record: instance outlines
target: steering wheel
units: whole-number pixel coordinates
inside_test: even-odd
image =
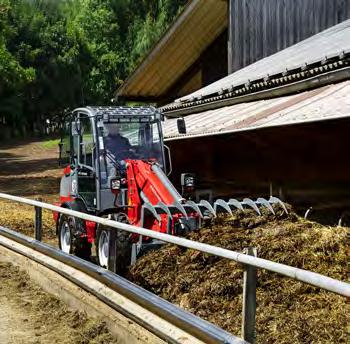
[[[122,150],[121,150],[116,153],[110,153],[117,159],[115,160],[119,160],[132,159],[137,158],[137,155],[135,150],[131,148],[126,149]],[[127,156],[127,158],[124,157]]]

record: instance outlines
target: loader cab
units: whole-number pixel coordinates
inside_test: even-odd
[[[161,115],[152,107],[138,108],[116,107],[88,107],[75,110],[64,119],[63,130],[60,146],[60,165],[65,167],[61,183],[61,202],[78,198],[82,200],[89,211],[100,212],[114,208],[116,204],[127,205],[126,190],[120,194],[116,203],[116,195],[111,191],[111,181],[117,177],[123,177],[127,159],[145,160],[151,160],[157,163],[165,171],[164,147],[161,126]]]
[[[123,205],[127,206],[127,188],[122,186],[117,198],[111,193],[111,185],[116,176],[122,180],[126,178],[126,165],[128,160],[151,160],[155,162],[165,171],[164,147],[161,126],[161,115],[153,108],[147,108],[128,108],[119,108],[119,111],[112,112],[101,114],[96,117],[96,123],[97,127],[99,164],[100,179],[101,209],[107,209],[116,205],[122,207]]]

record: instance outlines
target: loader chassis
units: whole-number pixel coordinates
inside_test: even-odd
[[[216,200],[214,204],[204,200],[196,203],[192,200],[194,182],[193,175],[185,174],[181,180],[185,183],[181,195],[169,180],[167,174],[167,165],[171,166],[169,150],[166,158],[161,125],[162,116],[154,107],[87,107],[77,109],[64,118],[63,133],[60,145],[60,164],[64,166],[60,189],[60,206],[130,224],[173,235],[181,235],[188,231],[199,229],[204,217],[215,217],[217,212],[224,211],[232,214],[232,209],[241,209],[249,207],[260,213],[259,206],[263,206],[273,212],[271,204],[278,203],[285,207],[278,199],[271,197],[269,201],[259,197],[255,202],[247,198],[240,202],[234,199],[228,201]],[[54,216],[57,226],[60,248],[67,253],[72,253],[85,258],[90,258],[92,244],[96,245],[97,259],[101,266],[108,268],[110,241],[111,235],[115,240],[116,250],[113,255],[116,259],[115,272],[122,272],[138,254],[143,246],[158,245],[149,238],[144,238],[121,231],[113,232],[109,229],[98,226],[94,223],[55,213]]]

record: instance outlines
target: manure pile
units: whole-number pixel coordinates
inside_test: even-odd
[[[213,223],[207,225],[198,232],[190,233],[187,238],[236,251],[241,251],[246,247],[252,246],[257,248],[259,257],[300,268],[306,269],[345,281],[349,281],[349,248],[350,228],[326,227],[303,219],[291,212],[287,217],[280,209],[274,217],[264,212],[262,217],[256,216],[251,212],[237,213],[234,218],[219,218]],[[240,265],[234,262],[172,245],[168,245],[141,257],[131,269],[128,277],[131,281],[236,335],[241,335],[242,289],[243,270]],[[345,298],[264,270],[258,270],[257,301],[257,343],[350,343],[350,304]]]

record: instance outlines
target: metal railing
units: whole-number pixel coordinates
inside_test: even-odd
[[[109,227],[149,237],[173,244],[232,260],[245,266],[244,284],[243,289],[244,292],[242,330],[244,339],[252,343],[255,339],[255,316],[256,302],[255,298],[256,290],[256,268],[264,269],[314,286],[346,297],[350,297],[350,284],[313,272],[297,268],[256,257],[254,250],[249,250],[245,253],[237,252],[191,240],[157,232],[127,224],[95,216],[37,201],[11,195],[0,193],[0,198],[28,205],[35,206],[36,212],[35,237],[41,239],[41,209],[45,209],[90,221]]]
[[[91,262],[66,253],[48,244],[32,239],[27,236],[4,227],[0,226],[0,245],[35,262],[57,273],[96,297],[116,311],[155,335],[167,343],[172,344],[179,344],[178,337],[174,328],[178,328],[183,332],[184,338],[191,342],[192,337],[196,339],[201,343],[216,344],[248,344],[247,342],[235,336],[199,317],[134,284],[122,277]],[[147,317],[143,311],[139,313],[135,307],[128,308],[128,303],[106,296],[99,288],[95,289],[79,279],[78,275],[56,263],[56,261],[78,270],[91,277],[143,309],[157,317]],[[33,250],[53,259],[46,260],[32,253],[28,248]],[[158,317],[168,323],[170,327],[166,325],[159,326]]]

